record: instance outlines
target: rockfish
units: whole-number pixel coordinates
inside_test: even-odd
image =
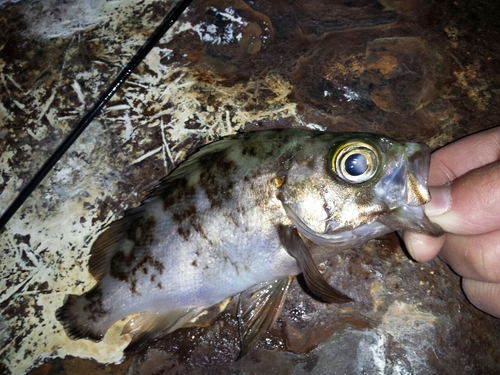
[[[86,338],[99,342],[113,323],[135,313],[122,332],[132,334],[133,342],[166,334],[178,329],[206,309],[232,296],[240,295],[239,317],[243,352],[250,350],[273,323],[281,311],[289,285],[294,276],[303,273],[305,281],[312,293],[325,302],[346,303],[352,299],[328,284],[319,271],[307,247],[305,239],[336,251],[360,245],[371,239],[393,231],[404,230],[440,235],[443,231],[427,218],[421,206],[431,199],[426,185],[431,151],[425,144],[399,142],[388,137],[364,133],[339,133],[292,129],[242,133],[226,137],[200,149],[160,182],[139,207],[127,211],[123,218],[111,224],[92,245],[89,270],[99,283],[84,295],[68,295],[56,314],[71,339]]]

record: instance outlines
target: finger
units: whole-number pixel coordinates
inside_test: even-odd
[[[500,195],[498,191],[500,184],[500,162],[496,162],[470,172],[456,179],[451,186],[431,188],[432,199],[425,207],[426,213],[432,221],[441,226],[444,231],[456,234],[471,235],[486,233],[500,229]]]
[[[419,262],[425,262],[430,260],[436,256],[439,252],[445,240],[446,234],[438,238],[417,233],[405,231],[402,236],[405,243],[408,251],[412,257],[414,259]]]
[[[484,282],[500,283],[500,231],[474,236],[446,235],[446,240],[439,255],[442,259],[452,267],[455,272],[466,278]]]
[[[481,282],[464,278],[462,282],[462,287],[467,297],[471,303],[481,310],[500,319],[500,284],[496,283],[489,283]]]
[[[465,174],[470,171],[500,160],[500,127],[492,129],[475,134],[454,142],[436,151],[432,154],[429,178],[429,184],[433,186],[440,186],[448,183]]]

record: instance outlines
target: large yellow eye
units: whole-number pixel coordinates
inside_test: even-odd
[[[369,144],[358,141],[345,144],[338,148],[334,154],[332,160],[332,166],[336,174],[342,179],[347,182],[354,183],[361,183],[367,181],[375,175],[379,162],[378,152]]]

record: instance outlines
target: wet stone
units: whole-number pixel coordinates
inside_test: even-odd
[[[384,38],[371,41],[367,44],[367,48],[365,64],[365,71],[362,77],[363,85],[369,88],[372,101],[381,109],[387,112],[393,112],[401,114],[412,114],[433,101],[448,89],[453,80],[445,61],[445,57],[440,54],[421,38],[411,37],[402,37],[398,38]]]

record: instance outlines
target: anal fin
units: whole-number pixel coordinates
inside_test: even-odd
[[[278,317],[282,310],[288,289],[294,277],[285,277],[273,281],[259,284],[241,293],[239,302],[238,315],[240,327],[240,334],[242,347],[240,357],[246,355],[249,351],[253,349],[262,336],[266,333]]]
[[[291,256],[295,258],[301,267],[306,284],[313,294],[325,302],[330,303],[334,302],[339,303],[352,302],[351,298],[345,295],[327,283],[323,276],[319,271],[311,255],[299,234],[296,228],[289,226],[280,226],[278,229],[279,236],[282,244]]]
[[[174,331],[182,326],[196,316],[199,312],[198,310],[192,309],[190,310],[174,311],[151,313],[143,313],[132,318],[124,327],[122,331],[122,335],[127,334],[131,334],[133,338],[126,350],[128,351],[140,345],[142,342],[151,340],[165,335]]]

